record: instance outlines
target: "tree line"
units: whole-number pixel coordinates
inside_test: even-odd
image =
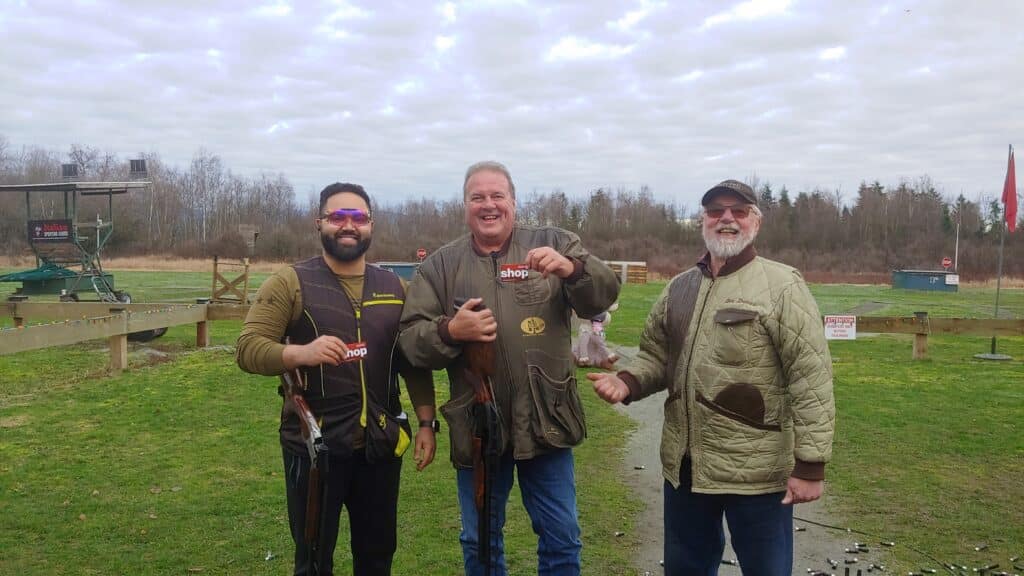
[[[959,273],[967,280],[992,278],[996,273],[1000,238],[1004,225],[999,193],[973,199],[945,196],[928,176],[884,185],[876,180],[865,180],[850,199],[838,190],[814,189],[794,192],[752,175],[746,180],[756,189],[765,219],[756,245],[760,254],[794,265],[809,274],[840,279],[872,274],[879,279],[894,269],[939,269],[942,256],[953,256],[959,226]],[[311,221],[317,209],[317,197],[300,198],[284,173],[245,176],[233,173],[215,153],[200,148],[186,167],[168,165],[155,153],[140,154],[147,164],[150,187],[114,198],[115,232],[107,246],[104,255],[169,255],[192,258],[243,257],[282,261],[297,260],[320,251]],[[578,233],[589,250],[606,260],[646,261],[650,270],[667,276],[687,268],[703,254],[698,206],[687,207],[657,199],[647,186],[638,190],[599,188],[580,198],[559,191],[518,193],[517,218],[532,224],[555,225]],[[375,233],[369,259],[376,261],[414,261],[418,247],[431,251],[465,232],[461,195],[455,190],[444,199],[425,198],[393,203],[374,206]],[[81,180],[113,181],[129,179],[127,160],[90,146],[73,145],[64,153],[33,146],[14,147],[0,135],[0,184],[17,184],[61,181],[61,164],[76,163]],[[28,254],[25,195],[4,194],[0,196],[0,244],[8,257]],[[1005,237],[1004,275],[1024,277],[1024,231]],[[33,219],[54,218],[64,214],[61,194],[34,194],[30,211]],[[86,198],[77,207],[80,222],[106,213],[106,199]],[[253,249],[248,248],[240,224],[260,231]]]

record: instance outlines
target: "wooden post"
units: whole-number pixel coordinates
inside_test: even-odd
[[[213,274],[211,292],[211,300],[217,300],[217,289],[218,267],[218,257],[219,256],[215,255],[213,261]]]
[[[914,334],[913,353],[912,358],[916,360],[926,358],[928,349],[927,336],[928,338],[928,312],[914,312],[918,325],[918,331]]]
[[[248,304],[248,296],[249,274],[249,267],[250,263],[248,258],[243,258],[244,271],[243,272],[244,279],[243,284],[243,292],[242,290],[243,297],[241,303],[244,304]]]
[[[128,345],[127,334],[120,334],[109,337],[110,355],[110,369],[113,374],[118,374],[128,368]]]
[[[208,321],[196,322],[196,346],[199,348],[204,348],[209,346],[210,342],[208,327]]]

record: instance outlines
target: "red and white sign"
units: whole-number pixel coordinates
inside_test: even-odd
[[[347,351],[343,362],[355,362],[364,359],[367,355],[367,346],[365,342],[347,343]]]
[[[421,248],[417,249],[416,255],[419,260],[423,260],[427,256],[427,252],[425,248]]]
[[[500,266],[500,280],[504,282],[518,282],[526,280],[528,278],[530,269],[527,264],[523,263],[517,264],[505,264]]]
[[[947,256],[948,257],[943,257],[942,262],[942,266],[947,269],[951,267],[952,265],[952,260],[951,258]]]
[[[856,340],[856,316],[852,315],[826,315],[824,318],[824,326],[826,339],[831,340]]]

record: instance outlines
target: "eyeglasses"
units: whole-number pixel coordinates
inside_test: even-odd
[[[753,207],[748,204],[741,204],[739,205],[727,206],[713,205],[707,207],[705,211],[708,216],[715,219],[718,219],[724,216],[727,211],[731,212],[734,218],[740,220],[747,218],[752,211]]]
[[[346,220],[350,220],[355,226],[362,226],[367,224],[371,221],[371,217],[368,211],[360,209],[351,209],[343,208],[323,215],[322,218],[332,225],[336,226],[340,226],[344,224]]]

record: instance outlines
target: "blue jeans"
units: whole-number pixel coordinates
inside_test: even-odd
[[[691,492],[690,460],[686,458],[681,469],[680,486],[677,490],[666,480],[664,487],[665,557],[665,576],[717,576],[725,544],[725,539],[722,521],[723,513],[728,523],[732,544],[744,576],[790,576],[792,572],[793,542],[792,506],[780,504],[785,492],[755,495],[717,494],[700,494]]]
[[[494,480],[492,489],[491,558],[493,576],[507,576],[507,569],[504,552],[503,530],[506,506],[513,483],[513,468],[518,468],[518,477],[524,506],[531,519],[533,531],[538,535],[538,576],[578,576],[580,572],[580,552],[582,547],[577,513],[573,457],[571,449],[562,449],[528,460],[514,460],[509,452],[501,458],[498,476]],[[478,560],[478,516],[474,500],[473,470],[460,468],[457,472],[458,493],[462,522],[460,540],[463,551],[465,574],[469,576],[481,576],[485,572]]]

